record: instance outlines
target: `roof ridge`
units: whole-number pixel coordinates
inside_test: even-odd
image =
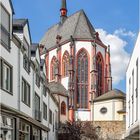
[[[84,10],[82,9],[80,10],[79,10],[76,12],[67,17],[65,21],[69,18],[75,15],[76,14],[81,12],[82,11]],[[61,22],[60,21],[55,24],[49,27],[47,31],[54,27],[55,26],[60,24]],[[64,21],[64,23],[65,23],[65,22]]]
[[[83,10],[78,11],[80,12],[79,15],[76,25],[74,30],[73,35],[74,37],[78,24],[81,14],[81,13]]]
[[[94,32],[95,28],[94,30],[93,26],[90,21],[85,12],[83,10],[83,13],[86,19],[87,25],[89,27],[89,31],[92,37],[94,37],[91,31],[92,29]]]

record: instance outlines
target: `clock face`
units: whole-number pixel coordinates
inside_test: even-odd
[[[106,114],[107,112],[107,108],[106,107],[102,107],[100,110],[100,111],[102,114]]]

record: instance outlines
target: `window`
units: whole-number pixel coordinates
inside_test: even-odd
[[[22,100],[26,105],[30,106],[30,86],[24,78],[22,78]]]
[[[53,114],[53,133],[54,131],[54,112]]]
[[[55,129],[58,129],[58,113],[55,109]]]
[[[47,91],[45,86],[43,86],[43,94],[46,98],[47,94],[46,91],[47,93]]]
[[[138,83],[139,85],[138,80],[138,75],[139,77],[138,73],[139,69],[138,71],[138,60],[137,58],[136,65],[136,90],[135,88],[136,96],[136,122],[138,119],[138,109],[139,111],[138,104]]]
[[[34,127],[32,128],[33,140],[40,140],[41,138],[41,130],[40,130],[37,128]]]
[[[82,50],[82,52],[81,50],[79,54],[78,52],[77,59],[77,69],[78,78],[77,80],[78,82],[77,85],[78,83],[77,87],[78,85],[77,94],[77,107],[80,108],[88,108],[88,70],[89,72],[88,65],[88,56],[85,50]]]
[[[49,108],[49,123],[52,124],[52,112]]]
[[[0,121],[1,127],[0,131],[1,129],[0,134],[0,139],[3,140],[7,140],[7,138],[10,138],[8,140],[14,140],[15,139],[14,132],[15,128],[14,130],[14,119],[9,117],[10,116],[2,115],[0,113]]]
[[[19,140],[24,139],[25,139],[29,140],[30,138],[30,125],[24,122],[22,122],[22,119],[19,123]]]
[[[39,121],[41,121],[41,117],[40,106],[40,98],[37,94],[36,92],[35,95],[35,119]]]
[[[64,101],[61,103],[61,115],[66,115],[66,105]]]
[[[35,82],[38,87],[40,87],[40,77],[38,73],[36,73],[36,82]]]
[[[46,121],[47,119],[47,106],[44,102],[43,104],[43,117]]]
[[[25,70],[29,73],[30,69],[30,64],[29,59],[25,53],[23,56],[23,66]]]
[[[63,71],[62,75],[65,77],[68,76],[69,62],[69,53],[66,51],[63,56],[62,63],[62,73]]]
[[[104,77],[103,64],[103,59],[101,54],[99,54],[101,53],[97,54],[96,61],[96,68],[98,73],[97,78],[97,96],[99,96],[103,94],[103,87]]]
[[[129,99],[128,103],[129,111],[128,110],[129,116],[129,126],[130,128],[131,116],[131,106],[130,108],[131,101],[130,103],[131,99],[130,100],[131,92],[131,78],[129,78]]]
[[[12,85],[13,87],[12,82],[12,77],[13,75],[12,68],[7,62],[2,59],[0,59],[1,73],[0,71],[1,77],[1,82],[0,80],[1,85],[0,85],[2,89],[10,93],[12,93]]]
[[[134,122],[134,69],[132,72],[132,94],[131,99],[132,97],[131,101],[132,99],[132,115],[131,113],[132,117],[132,125]]]
[[[57,67],[56,68],[57,64],[56,66],[57,62],[57,61],[56,57],[53,57],[51,61],[51,67],[50,65],[51,71],[50,79],[53,80],[55,79],[55,75]]]
[[[1,12],[0,10],[1,15],[0,26],[0,34],[1,32],[0,37],[0,41],[2,45],[8,49],[10,49],[10,15],[5,8],[1,5],[0,4],[0,8]]]
[[[23,66],[25,70],[29,73],[30,71],[30,52],[29,45],[25,37],[23,37],[23,41],[25,52],[25,54],[23,56]]]

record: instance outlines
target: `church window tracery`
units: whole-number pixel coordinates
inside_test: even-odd
[[[62,74],[64,77],[68,76],[69,62],[69,54],[66,50],[63,56],[62,63]]]
[[[78,86],[77,90],[78,88],[77,95],[77,103],[79,108],[88,108],[88,62],[89,64],[88,60],[88,56],[87,53],[84,49],[82,50],[78,53],[77,60],[77,72],[78,76],[76,77],[78,77],[77,82]]]
[[[98,55],[97,53],[96,62],[96,66],[98,74],[97,77],[97,96],[99,96],[103,94],[103,86],[104,78],[103,74],[104,76],[103,72],[104,74],[103,67],[104,67],[102,55],[99,53]]]
[[[50,75],[50,79],[53,80],[55,79],[55,74],[57,67],[56,66],[57,60],[55,56],[54,56],[51,61],[51,68],[50,66],[51,70]]]
[[[62,115],[66,115],[66,105],[64,101],[61,103],[61,113]]]

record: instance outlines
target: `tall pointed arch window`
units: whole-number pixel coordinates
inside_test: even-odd
[[[61,115],[66,115],[66,105],[64,101],[61,103]]]
[[[63,56],[62,63],[62,74],[64,77],[68,76],[68,72],[69,64],[69,54],[66,50]]]
[[[102,55],[99,53],[98,55],[97,53],[96,62],[96,67],[98,75],[97,76],[97,96],[99,96],[103,94],[103,89],[104,85],[103,87],[104,79],[104,71],[103,67],[104,67]]]
[[[51,61],[50,72],[50,79],[53,80],[55,79],[56,66],[57,60],[55,56],[54,56]]]
[[[77,107],[80,108],[88,108],[88,70],[89,72],[88,65],[88,56],[86,51],[84,50],[82,50],[78,53],[77,58],[77,75],[78,73],[77,79],[78,77],[77,81],[78,87],[77,91],[78,89],[77,94]]]

